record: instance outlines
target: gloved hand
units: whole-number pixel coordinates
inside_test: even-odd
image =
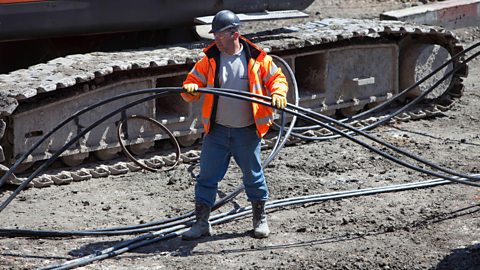
[[[286,97],[283,96],[279,94],[275,94],[275,93],[271,95],[272,99],[271,102],[272,106],[273,106],[279,109],[284,109],[287,105],[287,101]]]
[[[183,87],[186,91],[189,94],[193,96],[195,96],[199,94],[197,91],[198,89],[198,85],[194,83],[186,83],[188,84],[184,84]]]

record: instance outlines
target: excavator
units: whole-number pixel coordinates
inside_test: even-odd
[[[7,169],[44,135],[69,116],[97,101],[136,90],[180,85],[196,61],[202,57],[202,49],[212,42],[196,31],[198,25],[207,23],[218,10],[228,9],[238,14],[242,21],[296,18],[306,15],[301,12],[315,0],[206,0],[202,1],[184,0],[177,1],[165,0],[105,0],[101,1],[85,0],[0,0],[0,160]],[[329,18],[248,34],[248,38],[270,53],[280,56],[293,71],[298,86],[300,106],[325,114],[350,116],[384,101],[417,81],[463,49],[453,34],[439,27],[393,21]],[[192,146],[202,135],[203,131],[199,119],[200,104],[186,104],[178,94],[171,94],[137,105],[102,123],[61,154],[61,166],[79,168],[89,159],[107,161],[116,158],[121,149],[116,133],[117,123],[131,115],[142,115],[159,121],[171,130],[182,146]],[[125,98],[100,107],[72,121],[33,151],[15,173],[25,172],[36,163],[49,158],[69,140],[104,114],[136,99]],[[463,92],[462,78],[469,72],[465,66],[452,74],[436,91],[428,95],[429,107],[411,113],[406,117],[419,117],[447,109]],[[142,155],[154,148],[157,142],[169,138],[147,122],[132,121],[124,124],[128,134],[125,143],[133,154]],[[434,78],[413,90],[404,100],[417,96],[434,82]],[[462,58],[457,58],[443,69],[439,76],[462,64]]]

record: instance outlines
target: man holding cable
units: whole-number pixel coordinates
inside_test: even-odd
[[[269,230],[265,210],[265,203],[268,199],[269,194],[262,167],[260,155],[261,139],[267,132],[273,120],[273,111],[271,107],[237,99],[209,94],[204,94],[201,118],[205,131],[200,160],[200,172],[196,179],[195,192],[195,209],[196,221],[190,230],[186,231],[181,237],[185,240],[193,240],[212,233],[209,218],[212,206],[214,205],[218,188],[218,182],[222,180],[227,171],[231,156],[233,157],[243,173],[243,182],[248,199],[252,205],[254,237],[259,238],[269,237]],[[271,57],[258,47],[239,34],[240,21],[236,14],[228,10],[222,10],[215,15],[210,33],[214,35],[216,41],[204,50],[205,56],[197,62],[183,83],[183,87],[187,92],[181,94],[183,99],[188,102],[193,102],[200,99],[201,94],[197,91],[199,87],[210,87],[239,90],[272,97],[272,105],[280,109],[285,108],[287,101],[286,96],[288,88],[287,80],[281,70],[273,62]]]

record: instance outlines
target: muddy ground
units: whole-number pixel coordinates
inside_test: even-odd
[[[177,238],[160,242],[86,266],[80,269],[408,269],[480,269],[480,189],[468,186],[451,184],[429,188],[282,207],[269,212],[269,220],[272,233],[269,238],[261,240],[252,238],[250,216],[215,226],[215,235],[198,241],[187,242]],[[133,225],[173,217],[192,209],[194,180],[190,177],[189,164],[181,164],[176,170],[162,173],[134,173],[40,189],[34,188],[22,192],[0,215],[0,227],[34,229],[75,230]],[[272,200],[320,193],[376,187],[420,181],[434,178],[391,163],[345,139],[340,139],[328,142],[300,144],[284,148],[277,159],[265,169]],[[480,60],[475,60],[470,66],[470,73],[465,82],[465,92],[452,109],[435,118],[392,124],[375,129],[372,134],[445,167],[468,174],[480,173],[480,106],[479,82]],[[28,238],[0,238],[0,269],[30,269],[83,256],[110,246],[133,236],[40,239]],[[417,3],[413,1],[316,1],[307,11],[314,18],[337,17],[376,18],[379,13]],[[233,164],[219,188],[226,193],[240,184],[239,169]],[[478,28],[455,30],[466,45],[480,40]],[[219,211],[228,211],[237,204],[248,205],[242,193],[237,199]],[[4,188],[0,193],[2,202],[13,190]]]

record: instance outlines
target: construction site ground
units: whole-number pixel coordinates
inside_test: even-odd
[[[124,254],[85,266],[80,269],[409,269],[471,270],[480,268],[480,189],[455,183],[430,188],[328,201],[279,208],[268,212],[271,236],[260,241],[251,236],[251,215],[214,227],[214,235],[197,241],[182,241],[179,237],[146,246]],[[0,215],[0,227],[31,229],[76,230],[114,227],[139,224],[174,217],[194,208],[194,182],[188,170],[191,164],[181,164],[173,171],[158,173],[139,172],[44,188],[30,188],[21,193]],[[425,180],[435,178],[392,163],[345,139],[339,139],[327,142],[302,143],[284,148],[275,161],[265,169],[272,200],[321,193],[385,186]],[[480,59],[470,63],[469,75],[465,81],[465,92],[451,110],[435,118],[386,125],[373,130],[372,134],[445,167],[468,174],[478,174],[480,170],[480,77]],[[0,269],[31,269],[80,257],[108,247],[135,236],[89,237],[47,239],[29,238],[0,238]],[[330,17],[375,18],[382,12],[422,3],[414,1],[352,0],[329,1],[315,1],[306,11],[311,15],[310,20]],[[234,162],[220,186],[222,192],[227,193],[241,184],[241,174]],[[454,30],[465,46],[480,41],[479,27]],[[235,201],[221,208],[221,212],[230,210],[235,204],[248,205],[243,192]],[[13,188],[0,190],[0,197],[2,201],[12,192]],[[245,29],[249,31],[262,26],[249,24]]]

